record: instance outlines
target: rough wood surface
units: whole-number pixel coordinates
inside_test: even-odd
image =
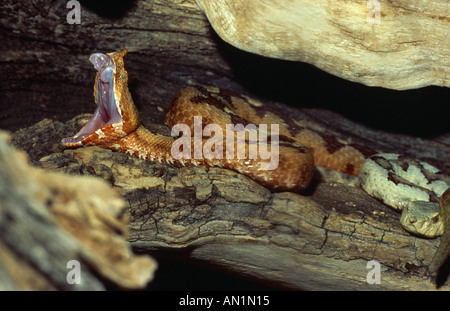
[[[0,83],[0,127],[12,131],[24,128],[13,135],[14,145],[27,152],[33,165],[41,165],[40,158],[51,156],[41,163],[53,169],[57,163],[60,170],[71,173],[96,175],[112,184],[128,199],[132,223],[131,232],[133,244],[156,253],[176,249],[173,257],[199,258],[217,268],[231,270],[242,277],[248,275],[297,288],[325,289],[344,288],[349,279],[348,288],[377,288],[365,286],[365,262],[376,254],[386,270],[382,275],[382,289],[433,288],[429,279],[422,275],[438,240],[424,240],[409,236],[394,221],[398,215],[367,197],[359,201],[360,190],[338,184],[319,183],[303,198],[299,195],[288,195],[291,202],[298,202],[300,208],[310,201],[318,214],[309,221],[289,205],[275,208],[272,202],[287,202],[281,194],[268,194],[253,183],[251,201],[235,202],[230,197],[242,198],[242,191],[250,189],[250,180],[242,181],[244,189],[236,181],[242,178],[225,171],[179,170],[159,165],[140,163],[123,155],[92,149],[64,151],[58,140],[73,134],[81,127],[82,117],[67,122],[80,113],[92,113],[94,109],[92,93],[95,73],[87,58],[94,52],[109,52],[127,47],[131,50],[124,62],[130,77],[130,88],[146,128],[160,131],[164,114],[177,90],[192,83],[210,84],[257,97],[282,112],[341,139],[384,151],[404,153],[431,163],[450,173],[449,89],[436,87],[402,92],[368,87],[331,76],[303,63],[274,60],[243,52],[221,41],[210,27],[208,20],[192,0],[121,1],[112,6],[100,1],[82,2],[81,25],[69,25],[66,21],[67,10],[65,1],[54,3],[40,0],[26,1],[1,1],[2,17],[0,21],[0,66],[3,78]],[[212,228],[222,233],[205,239]],[[363,208],[373,204],[378,208],[375,213]],[[388,275],[398,276],[397,281],[389,281]],[[286,218],[287,224],[282,224],[279,218]],[[329,227],[342,223],[342,228]],[[348,208],[358,202],[357,209]],[[319,233],[317,237],[310,235],[313,231]],[[214,176],[224,177],[224,183]],[[267,261],[261,253],[270,255]],[[376,250],[384,250],[382,257]],[[294,262],[298,270],[290,268]],[[151,181],[152,187],[143,185]],[[169,208],[157,208],[163,204]]]
[[[121,1],[112,6],[99,0],[94,3],[82,2],[81,11],[81,24],[67,24],[66,17],[70,10],[66,8],[67,1],[51,2],[41,0],[23,1],[4,0],[0,4],[2,15],[0,22],[0,67],[3,78],[0,83],[0,100],[2,104],[0,118],[0,127],[14,131],[24,126],[29,126],[47,117],[68,120],[80,113],[91,113],[93,108],[92,86],[95,74],[88,57],[91,53],[116,51],[127,47],[130,51],[125,60],[126,67],[130,74],[131,92],[145,122],[161,124],[164,112],[176,91],[191,83],[211,84],[239,92],[251,93],[270,99],[281,100],[296,106],[334,109],[377,127],[382,123],[384,128],[394,128],[409,132],[414,129],[414,134],[426,129],[434,134],[449,129],[445,117],[450,109],[441,98],[449,96],[448,89],[435,87],[424,90],[399,93],[346,82],[300,62],[285,62],[256,56],[231,47],[218,39],[205,16],[193,0]],[[403,115],[405,105],[419,107],[425,100],[426,108],[410,111],[407,126]],[[380,67],[385,63],[384,52],[379,60],[367,65]],[[399,70],[400,75],[408,70]],[[441,48],[445,51],[445,43]]]
[[[16,130],[20,128],[17,124],[26,122],[30,125],[40,121],[43,114],[56,115],[63,119],[69,119],[81,112],[92,112],[92,88],[94,77],[91,64],[88,59],[89,55],[96,52],[109,52],[128,48],[131,53],[127,59],[127,70],[134,70],[133,78],[130,82],[135,101],[146,108],[148,119],[157,122],[161,114],[156,107],[164,106],[177,90],[193,81],[204,82],[215,80],[222,81],[229,86],[231,73],[229,65],[221,58],[215,42],[211,38],[208,22],[193,0],[124,1],[116,2],[112,5],[103,1],[88,3],[81,7],[81,24],[67,24],[66,17],[70,10],[66,8],[67,1],[60,1],[56,3],[40,0],[28,1],[7,1],[0,2],[2,17],[0,21],[0,52],[2,63],[2,75],[9,77],[2,80],[1,94],[3,101],[10,103],[7,111],[0,116],[3,124]],[[31,98],[33,105],[27,108]]]
[[[187,258],[202,260],[218,268],[244,276],[249,276],[274,285],[297,289],[387,289],[391,290],[422,289],[434,289],[435,285],[426,272],[439,240],[429,240],[411,236],[401,228],[398,214],[367,195],[359,188],[357,182],[324,177],[319,172],[310,190],[305,194],[285,193],[272,193],[255,182],[237,173],[225,169],[196,167],[178,169],[165,165],[136,159],[127,155],[95,147],[89,147],[52,153],[40,159],[39,164],[46,169],[72,174],[86,174],[98,176],[107,181],[126,199],[131,220],[129,240],[133,246],[145,252],[176,250]],[[90,115],[82,115],[65,124],[45,120],[34,126],[15,133],[14,144],[24,149],[36,143],[29,140],[30,133],[51,133],[47,145],[35,149],[55,150],[59,148],[56,138],[66,136],[62,131],[75,132]],[[366,283],[367,261],[378,260],[382,268],[380,285],[370,285]],[[436,145],[431,141],[422,141],[422,147]],[[313,121],[309,121],[310,125],[321,126]]]
[[[353,1],[340,0],[336,1],[324,0],[317,1],[299,0],[284,1],[264,0],[259,1],[247,0],[238,1],[216,0],[195,0],[207,16],[216,32],[226,41],[242,49],[266,56],[290,60],[307,62],[342,78],[372,86],[380,86],[395,89],[409,89],[431,85],[450,86],[450,45],[448,39],[450,32],[450,5],[447,0],[438,0],[431,3],[422,0],[372,1],[365,0]]]
[[[145,287],[152,278],[157,263],[148,256],[135,256],[126,240],[127,232],[127,218],[121,213],[126,203],[104,181],[86,176],[70,176],[49,172],[29,166],[26,155],[8,146],[6,132],[0,131],[0,289],[5,290],[103,290],[111,284],[119,288],[136,289]],[[76,261],[79,266],[73,266],[72,261]],[[73,279],[80,283],[69,283]]]

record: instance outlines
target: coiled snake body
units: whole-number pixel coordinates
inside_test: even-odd
[[[357,175],[366,155],[354,146],[341,144],[335,139],[296,125],[289,119],[265,108],[248,97],[217,88],[206,86],[188,87],[180,91],[171,105],[165,119],[166,124],[171,127],[177,124],[186,124],[194,132],[194,116],[202,116],[203,124],[217,123],[224,130],[227,124],[279,124],[279,156],[278,167],[272,170],[262,169],[264,161],[259,154],[253,159],[248,156],[249,145],[253,142],[246,138],[246,157],[239,159],[236,147],[232,156],[226,156],[224,147],[222,158],[198,158],[193,154],[194,150],[202,150],[208,139],[192,140],[191,154],[179,160],[173,156],[171,147],[176,138],[152,133],[143,127],[139,119],[139,115],[127,87],[128,75],[124,68],[123,58],[127,51],[106,54],[93,54],[90,58],[98,72],[94,90],[94,94],[98,107],[92,118],[75,136],[63,139],[63,144],[69,147],[88,145],[96,145],[127,153],[137,157],[182,166],[198,165],[219,166],[235,170],[257,181],[270,189],[295,191],[307,189],[313,174],[314,165],[326,167],[334,170]]]
[[[123,58],[128,50],[106,54],[94,54],[89,58],[98,72],[94,88],[94,95],[98,107],[91,119],[75,136],[62,139],[62,143],[68,147],[95,145],[126,153],[142,159],[154,160],[179,166],[203,165],[223,167],[237,171],[274,190],[302,191],[307,188],[312,178],[315,165],[350,174],[358,175],[367,158],[375,153],[372,150],[351,144],[342,144],[334,138],[300,126],[288,118],[270,110],[251,98],[215,87],[205,86],[187,87],[178,93],[171,105],[164,121],[170,128],[182,123],[192,132],[196,132],[194,116],[202,116],[201,130],[206,129],[203,125],[216,124],[224,130],[228,124],[258,124],[279,124],[279,132],[274,135],[266,131],[269,148],[278,147],[278,165],[271,169],[265,169],[266,158],[259,153],[251,158],[249,150],[252,144],[259,143],[249,133],[239,137],[239,130],[234,130],[231,136],[234,148],[223,148],[213,147],[215,157],[200,157],[195,154],[196,150],[211,149],[211,142],[204,137],[189,140],[182,150],[184,157],[175,157],[172,150],[176,137],[159,135],[148,131],[140,122],[139,115],[128,90],[128,75],[124,67]],[[450,243],[449,230],[446,231],[432,264],[433,273],[446,260]],[[369,193],[378,192],[379,182],[366,182],[376,169],[384,171],[391,164],[379,165],[373,169],[366,165],[360,177],[367,187],[362,187]],[[442,215],[447,229],[449,225],[450,194],[448,190],[441,200]],[[246,147],[244,156],[238,157],[238,138]],[[386,174],[395,185],[404,183],[403,179],[393,178],[390,174]],[[257,137],[261,137],[261,129],[257,129]]]

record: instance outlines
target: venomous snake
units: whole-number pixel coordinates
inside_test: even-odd
[[[392,159],[377,155],[372,150],[353,144],[343,144],[335,138],[300,126],[290,119],[246,96],[215,87],[198,85],[184,88],[176,96],[170,106],[165,118],[165,123],[172,128],[180,124],[186,125],[192,133],[196,131],[195,116],[202,116],[201,130],[205,130],[207,126],[202,125],[216,124],[223,129],[230,124],[246,126],[250,124],[275,124],[279,126],[275,134],[265,131],[269,148],[277,148],[278,164],[274,169],[266,169],[267,159],[259,151],[256,156],[250,156],[250,145],[261,142],[251,136],[249,131],[239,136],[241,130],[234,128],[231,135],[232,144],[220,149],[218,143],[211,149],[211,141],[204,137],[184,141],[183,150],[183,157],[175,156],[173,146],[177,139],[172,136],[166,136],[150,132],[140,122],[139,115],[128,88],[128,74],[125,70],[123,58],[128,53],[126,49],[119,52],[91,55],[90,59],[97,71],[94,89],[94,96],[98,107],[91,118],[76,135],[61,140],[65,147],[76,147],[94,145],[126,153],[139,158],[167,163],[177,166],[218,166],[237,171],[273,190],[282,191],[301,191],[307,188],[312,178],[315,165],[361,177],[363,189],[375,197],[374,192],[384,192],[392,187],[369,177],[378,171],[386,175],[386,179],[397,186],[407,184],[404,177],[394,177],[397,173],[386,173],[392,164]],[[445,230],[440,246],[430,266],[430,271],[435,272],[447,258],[450,246],[450,230]],[[442,228],[449,228],[450,195],[448,189],[441,199]],[[214,157],[198,156],[195,151],[213,150]],[[238,142],[245,144],[245,156],[238,156]],[[386,204],[391,205],[393,200],[380,197]],[[262,129],[256,129],[257,137],[262,137]],[[445,188],[434,196],[439,197],[445,190]],[[378,191],[381,183],[384,190]],[[436,219],[430,221],[433,227]]]

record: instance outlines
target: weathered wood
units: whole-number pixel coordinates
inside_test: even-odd
[[[450,6],[447,0],[433,1],[432,6],[428,1],[416,0],[385,1],[369,0],[350,1],[340,0],[336,1],[324,0],[317,1],[299,0],[284,1],[264,0],[259,1],[195,0],[207,16],[216,32],[226,41],[242,49],[266,56],[290,60],[307,62],[342,78],[372,86],[380,86],[395,89],[410,89],[431,85],[450,86],[450,45],[448,39],[450,32]]]
[[[145,287],[152,278],[156,265],[155,261],[147,256],[134,256],[125,238],[127,234],[127,218],[122,215],[124,204],[123,200],[101,180],[89,177],[71,176],[49,172],[29,166],[25,155],[8,146],[5,140],[5,132],[1,131],[0,137],[0,290],[103,290],[109,283],[121,288],[135,289]],[[77,283],[70,283],[72,279]]]
[[[29,1],[12,1],[8,0],[1,3],[2,18],[0,22],[0,57],[2,61],[2,75],[9,78],[2,79],[1,96],[3,102],[9,103],[6,114],[0,116],[3,126],[15,130],[19,129],[21,124],[31,125],[41,120],[42,115],[50,116],[55,115],[65,121],[82,112],[92,112],[93,102],[92,89],[95,73],[88,59],[89,55],[96,52],[110,52],[127,48],[131,52],[127,58],[127,70],[134,71],[130,83],[136,103],[146,109],[144,116],[154,123],[162,120],[158,106],[166,107],[168,101],[178,89],[194,81],[206,83],[216,80],[230,86],[231,71],[229,66],[221,57],[211,36],[208,22],[193,0],[136,1],[134,5],[109,5],[105,2],[103,6],[90,5],[81,7],[81,24],[68,24],[66,18],[71,9],[66,8],[67,1],[51,2],[41,0]]]
[[[145,122],[158,124],[162,123],[164,112],[177,90],[191,83],[211,84],[238,92],[251,93],[268,98],[288,101],[290,105],[334,108],[380,126],[397,128],[404,123],[403,110],[405,106],[415,106],[427,102],[426,109],[416,109],[409,113],[409,123],[401,127],[402,132],[416,129],[415,133],[426,130],[441,133],[447,129],[444,116],[448,114],[447,91],[436,87],[418,92],[393,92],[351,84],[299,62],[285,62],[256,56],[231,47],[218,39],[205,16],[193,0],[179,0],[135,1],[133,5],[97,6],[81,6],[81,24],[67,24],[66,17],[70,10],[66,8],[67,1],[51,2],[41,0],[25,1],[6,0],[0,3],[2,15],[0,22],[0,55],[2,75],[0,93],[1,108],[0,127],[14,131],[24,126],[29,126],[47,117],[68,120],[80,113],[91,113],[93,109],[92,87],[95,73],[88,58],[91,53],[115,51],[127,47],[130,51],[125,60],[126,69],[130,74],[131,92]],[[385,62],[383,52],[380,61],[368,65],[381,66]],[[399,70],[400,74],[408,70]],[[445,51],[445,44],[440,48]],[[369,114],[373,119],[367,120]]]
[[[79,131],[84,117],[65,123],[76,115],[94,110],[92,91],[95,73],[87,58],[94,52],[109,52],[127,47],[131,50],[124,62],[130,77],[130,88],[146,128],[166,132],[161,126],[166,109],[178,89],[193,83],[211,84],[263,98],[266,103],[294,118],[342,139],[383,151],[405,153],[429,162],[450,173],[448,106],[448,89],[431,87],[424,90],[400,92],[366,87],[327,75],[305,64],[268,59],[234,49],[215,36],[207,19],[192,0],[170,0],[123,2],[123,6],[108,7],[82,6],[80,25],[68,25],[66,2],[30,1],[8,1],[1,1],[0,53],[2,77],[0,91],[0,127],[14,131],[20,128],[26,128],[13,134],[13,143],[28,153],[32,163],[39,165],[42,157],[51,156],[41,163],[54,169],[56,160],[61,170],[71,173],[96,175],[108,181],[128,199],[132,220],[131,232],[133,244],[147,250],[178,249],[186,255],[208,261],[214,266],[297,288],[345,288],[347,279],[349,289],[365,282],[365,263],[381,250],[380,262],[389,269],[382,273],[385,288],[433,288],[429,280],[421,277],[438,241],[417,239],[408,235],[394,222],[391,229],[386,229],[398,216],[359,191],[343,185],[336,186],[323,182],[317,184],[303,198],[295,193],[289,202],[298,202],[299,208],[312,201],[316,212],[310,221],[289,206],[275,208],[272,202],[285,202],[279,194],[268,194],[256,184],[223,170],[177,169],[159,165],[140,163],[126,156],[96,149],[64,150],[58,140]],[[250,192],[252,201],[237,202],[229,199],[243,191]],[[333,109],[380,130],[372,130],[338,114],[320,108]],[[272,101],[281,100],[298,107],[306,107],[301,111]],[[394,129],[430,139],[390,133]],[[222,233],[206,239],[212,228]],[[351,201],[358,203],[354,210],[346,210]],[[312,236],[305,228],[306,223],[318,236]],[[363,209],[374,204],[376,213]],[[399,249],[394,244],[399,242],[406,247]],[[259,252],[267,254],[271,260],[266,260]],[[354,197],[364,196],[364,201],[357,201]],[[388,282],[391,273],[397,281]],[[316,218],[325,220],[320,226]],[[274,234],[274,239],[263,234]],[[337,229],[329,226],[343,226]]]
[[[427,240],[412,236],[401,228],[398,214],[367,195],[354,183],[353,187],[340,182],[316,179],[310,190],[302,195],[293,193],[272,193],[252,180],[232,171],[216,168],[193,167],[178,169],[169,166],[136,159],[127,155],[95,147],[87,147],[50,154],[39,161],[44,168],[72,174],[88,174],[98,176],[107,181],[126,199],[131,220],[130,226],[131,234],[129,239],[133,246],[145,252],[156,252],[171,249],[190,254],[189,258],[202,260],[222,269],[287,287],[298,289],[434,289],[435,285],[427,275],[427,267],[438,244],[438,240]],[[31,133],[48,132],[47,126],[52,128],[56,137],[67,136],[60,130],[67,130],[67,126],[79,128],[83,118],[79,117],[63,126],[57,122],[44,121],[35,126],[16,133],[15,145],[19,145]],[[382,284],[370,286],[366,281],[367,263],[372,260],[380,261]],[[436,143],[424,141],[430,147]]]

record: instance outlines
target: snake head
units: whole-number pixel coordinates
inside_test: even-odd
[[[92,63],[97,71],[94,87],[94,96],[97,108],[91,118],[78,133],[71,137],[62,139],[62,144],[68,147],[74,147],[86,145],[98,145],[103,146],[111,144],[132,133],[140,124],[138,113],[128,90],[128,75],[124,68],[123,58],[127,52],[127,48],[121,51],[106,54],[98,53],[92,54],[89,59]]]

